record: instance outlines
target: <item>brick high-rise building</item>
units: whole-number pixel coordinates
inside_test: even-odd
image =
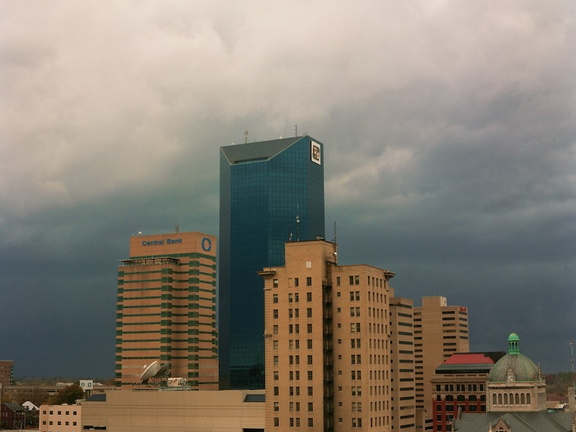
[[[414,308],[415,365],[416,393],[417,422],[426,429],[432,429],[433,397],[431,380],[436,370],[448,357],[457,352],[464,353],[469,351],[468,311],[466,307],[458,306],[449,306],[445,297],[434,296],[422,298],[422,306]]]
[[[0,360],[0,383],[3,387],[7,387],[12,385],[13,373],[13,360]]]
[[[453,420],[463,413],[475,413],[482,414],[487,411],[486,390],[486,385],[488,374],[495,363],[504,356],[505,352],[487,352],[485,353],[455,353],[436,369],[436,373],[431,380],[433,395],[433,431],[438,432],[449,432],[453,430]]]
[[[319,239],[315,241],[285,243],[285,265],[264,268],[259,274],[264,278],[266,371],[266,431],[281,431],[296,427],[303,431],[347,431],[351,430],[374,431],[390,431],[392,426],[390,350],[390,279],[394,274],[390,271],[366,265],[338,265],[336,244]]]
[[[144,366],[156,361],[162,364],[170,364],[172,377],[184,378],[192,388],[207,390],[218,389],[218,369],[216,311],[216,237],[198,232],[177,232],[169,234],[132,236],[130,240],[130,258],[121,261],[118,273],[115,376],[117,385],[128,386],[138,383]]]

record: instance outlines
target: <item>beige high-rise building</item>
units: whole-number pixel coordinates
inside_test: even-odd
[[[390,308],[391,344],[390,349],[392,385],[392,431],[416,431],[416,405],[414,355],[414,332],[413,325],[414,321],[413,300],[404,298],[394,297],[390,299]],[[391,296],[393,292],[391,287]]]
[[[437,368],[449,357],[456,352],[464,353],[469,351],[468,311],[466,307],[458,306],[448,306],[446,297],[434,296],[422,298],[422,306],[414,308],[415,365],[416,393],[417,421],[424,429],[432,429],[432,402],[433,396],[431,380]]]
[[[265,283],[266,431],[282,431],[293,427],[303,431],[331,430],[336,431],[390,431],[392,427],[390,348],[390,293],[389,280],[395,275],[390,271],[366,265],[338,266],[336,244],[320,240],[287,243],[285,247],[285,265],[263,269],[260,273]]]
[[[171,377],[184,379],[192,389],[218,390],[218,368],[216,314],[216,237],[197,232],[177,232],[169,234],[132,236],[130,240],[130,258],[121,261],[118,271],[115,374],[117,385],[130,386],[139,383],[145,366],[157,361],[159,365],[170,365]]]

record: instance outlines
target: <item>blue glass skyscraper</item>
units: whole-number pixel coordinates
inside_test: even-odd
[[[318,236],[324,237],[325,225],[323,157],[323,144],[308,136],[281,139],[221,147],[220,158],[220,190],[219,315],[219,352],[221,388],[264,388],[264,301],[263,282],[257,272],[268,266],[279,266],[284,264],[284,245],[287,241],[310,240]]]

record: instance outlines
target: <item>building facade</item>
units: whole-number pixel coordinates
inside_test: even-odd
[[[265,403],[263,390],[243,391],[176,391],[154,390],[143,391],[129,390],[107,391],[105,395],[99,394],[82,402],[82,430],[104,430],[116,432],[250,432],[264,432]]]
[[[39,432],[80,432],[82,429],[81,423],[82,415],[82,409],[81,405],[42,405],[40,408]]]
[[[285,248],[285,265],[265,268],[260,272],[265,284],[266,394],[266,431],[279,431],[295,428],[304,431],[390,431],[392,427],[389,306],[390,294],[389,279],[394,276],[390,271],[365,265],[338,266],[336,244],[319,239],[314,241],[286,243]]]
[[[441,365],[436,369],[436,373],[431,380],[433,392],[433,431],[438,432],[453,432],[453,420],[462,413],[483,413],[487,412],[486,385],[488,374],[495,363],[504,356],[505,352],[488,352],[486,353],[457,353],[452,355]]]
[[[445,296],[422,297],[422,306],[414,308],[415,361],[417,421],[424,429],[431,430],[432,426],[433,404],[431,379],[437,367],[441,365],[448,357],[457,352],[469,352],[469,342],[468,311],[466,307],[448,305]]]
[[[304,136],[221,147],[220,155],[220,214],[219,301],[220,373],[221,388],[264,388],[264,301],[261,281],[256,272],[267,266],[283,265],[284,259],[284,243],[289,240],[312,240],[316,235],[324,236],[324,202],[323,145],[309,136]]]
[[[488,395],[488,412],[536,412],[546,410],[546,385],[541,370],[527,357],[520,353],[520,339],[516,333],[511,333],[508,338],[509,352],[494,365],[489,374],[487,387]]]
[[[13,360],[0,360],[0,383],[4,388],[8,387],[12,385],[13,377]]]
[[[391,411],[392,431],[416,431],[416,404],[415,381],[414,326],[414,311],[413,300],[393,296],[390,300],[390,337],[391,375],[392,379],[391,388],[391,397],[393,401]],[[391,297],[394,291],[390,287]]]
[[[140,382],[144,367],[156,361],[163,365],[170,365],[170,376],[186,379],[191,388],[209,390],[218,388],[218,363],[216,317],[216,268],[217,248],[216,237],[198,232],[177,232],[169,234],[132,236],[130,240],[130,258],[121,261],[118,271],[115,374],[116,385],[131,386]]]

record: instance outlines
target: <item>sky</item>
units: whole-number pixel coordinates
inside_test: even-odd
[[[133,233],[155,234],[180,229],[218,235],[220,146],[308,134],[324,144],[327,239],[333,239],[336,225],[340,264],[367,264],[392,270],[396,295],[420,301],[422,296],[445,296],[449,304],[469,307],[471,351],[506,351],[508,333],[518,332],[522,351],[549,373],[571,370],[571,341],[576,341],[576,8],[572,0],[451,1],[447,0],[265,1],[116,0],[112,1],[0,1],[0,359],[15,360],[15,376],[113,377],[117,261],[128,257],[129,238]]]

